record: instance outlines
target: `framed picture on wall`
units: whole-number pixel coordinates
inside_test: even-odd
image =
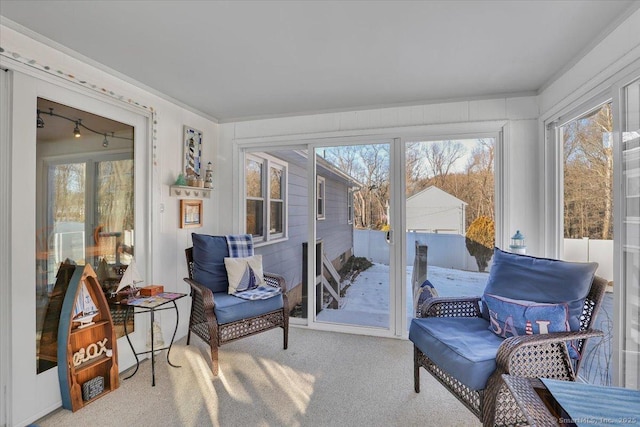
[[[185,176],[195,175],[196,176],[200,176],[201,172],[202,152],[202,132],[200,131],[185,125],[183,126],[184,132],[184,148],[183,161],[184,165],[183,167]]]
[[[202,214],[203,204],[202,200],[189,200],[181,199],[180,202],[180,228],[190,228],[201,227],[203,218]]]

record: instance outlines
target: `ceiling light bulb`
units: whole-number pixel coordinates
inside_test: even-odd
[[[107,148],[109,144],[109,142],[107,138],[107,136],[105,133],[104,138],[102,145],[105,148]]]
[[[79,138],[81,135],[79,128],[79,122],[78,120],[75,124],[75,127],[73,131],[74,137]]]

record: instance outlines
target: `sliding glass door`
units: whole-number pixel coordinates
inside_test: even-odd
[[[315,148],[313,182],[315,196],[309,205],[315,222],[315,271],[312,279],[314,300],[313,312],[316,323],[338,325],[342,328],[359,327],[377,329],[382,335],[395,330],[393,317],[395,301],[401,301],[398,292],[399,281],[393,280],[394,270],[394,253],[392,219],[392,187],[391,170],[392,142],[369,143],[365,142],[360,144],[319,146]]]
[[[620,180],[619,206],[619,230],[616,254],[619,260],[617,273],[619,279],[616,283],[616,304],[620,309],[618,332],[616,336],[620,341],[616,347],[620,349],[619,360],[619,385],[636,389],[640,387],[640,78],[622,87],[620,102],[620,151],[618,159],[621,172],[618,176]]]
[[[440,296],[458,297],[481,295],[485,286],[496,240],[495,232],[496,210],[496,187],[495,166],[497,139],[494,135],[482,138],[446,139],[425,139],[405,142],[405,198],[406,261],[408,290],[407,307],[408,324],[421,302],[435,291]]]

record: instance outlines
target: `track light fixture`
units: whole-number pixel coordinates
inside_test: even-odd
[[[81,125],[81,121],[79,118],[79,120],[75,122],[75,127],[73,131],[73,134],[75,138],[79,138],[81,135],[79,128],[80,123]]]
[[[40,116],[40,110],[38,110],[37,113],[37,128],[44,128],[44,121]]]
[[[75,138],[80,138],[82,135],[80,129],[80,127],[90,132],[104,137],[102,145],[106,149],[109,145],[109,138],[114,140],[114,138],[133,141],[133,138],[118,136],[117,137],[113,131],[108,136],[108,132],[100,132],[90,128],[83,124],[81,119],[75,119],[60,115],[53,112],[53,108],[49,108],[49,111],[44,111],[37,108],[37,118],[36,122],[37,128],[45,128],[45,123],[40,114],[44,114],[64,119],[74,123],[73,134]]]

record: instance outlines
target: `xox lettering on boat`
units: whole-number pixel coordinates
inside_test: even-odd
[[[108,356],[109,350],[105,347],[108,340],[106,337],[104,339],[95,343],[91,343],[85,348],[81,348],[80,350],[73,354],[73,362],[74,366],[78,366],[83,363],[100,356],[100,355],[104,353]]]

